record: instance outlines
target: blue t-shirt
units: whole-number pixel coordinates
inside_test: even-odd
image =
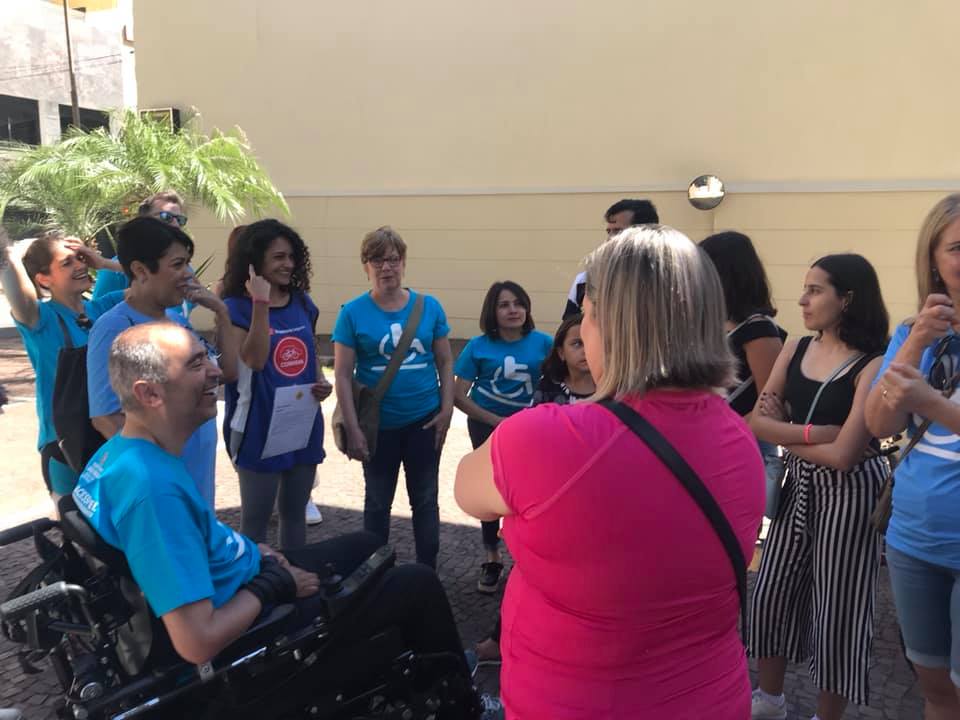
[[[106,294],[113,292],[126,290],[129,286],[129,281],[125,273],[104,269],[96,271],[96,278],[92,295],[93,299],[97,299]]]
[[[58,317],[62,318],[74,347],[87,345],[89,330],[80,327],[77,323],[78,313],[52,299],[38,302],[38,322],[32,329],[15,320],[15,325],[21,337],[35,374],[36,409],[39,427],[38,447],[40,448],[57,439],[52,416],[52,400],[59,352],[65,345],[65,339]],[[123,299],[123,293],[111,293],[98,300],[84,301],[84,312],[91,321],[95,320]]]
[[[110,384],[108,368],[109,349],[114,339],[125,330],[132,326],[156,321],[155,319],[138,312],[125,302],[121,302],[109,311],[103,314],[94,325],[90,333],[87,355],[87,370],[90,418],[110,415],[121,411],[120,403]],[[216,418],[211,418],[193,433],[184,447],[182,458],[202,497],[213,507],[215,495],[215,468],[217,439]],[[167,319],[193,331],[188,320],[172,309],[167,309]]]
[[[534,330],[520,339],[510,342],[482,335],[472,338],[462,350],[454,366],[454,372],[456,376],[473,382],[470,392],[471,399],[482,408],[502,417],[506,417],[530,405],[541,375],[540,366],[551,350],[553,339],[547,334]]]
[[[200,496],[182,461],[150,441],[116,435],[98,451],[85,468],[73,493],[76,504],[103,540],[124,553],[134,577],[156,615],[161,616],[181,606],[209,598],[216,609],[222,606],[260,571],[260,553],[254,542],[218,521],[209,506]]]
[[[446,337],[450,332],[443,308],[435,298],[425,295],[423,313],[409,350],[382,401],[380,411],[380,426],[386,429],[404,427],[439,409],[440,400],[437,370],[432,346],[434,341]],[[417,293],[410,290],[408,303],[402,310],[387,312],[376,305],[369,293],[365,293],[342,306],[333,330],[333,341],[354,349],[356,353],[356,378],[363,385],[374,388],[385,370],[393,351],[401,336],[404,325],[412,310]]]
[[[892,513],[886,537],[889,546],[927,562],[960,570],[960,436],[940,424],[933,423],[919,442],[896,468]],[[882,366],[875,381],[879,382],[909,334],[908,326],[900,325],[896,330],[886,352]],[[919,367],[920,372],[926,376],[932,367],[936,342],[924,350]],[[952,340],[948,353],[952,358],[953,368],[960,368],[960,336]],[[908,424],[908,434],[912,436],[924,419],[915,414]],[[960,392],[951,397],[953,403],[960,404]]]
[[[254,371],[239,360],[239,376],[237,381],[226,386],[226,411],[224,423],[225,436],[229,438],[229,429],[243,434],[243,438],[233,460],[239,467],[256,472],[273,473],[287,470],[296,465],[320,464],[324,458],[322,413],[317,411],[308,445],[297,451],[261,459],[271,420],[276,389],[285,386],[312,384],[317,381],[317,361],[314,337],[314,330],[319,311],[309,296],[295,291],[285,307],[271,308],[269,312],[270,332],[270,348],[267,362],[262,371]],[[250,298],[229,297],[224,300],[234,325],[249,332],[252,315],[252,302]]]

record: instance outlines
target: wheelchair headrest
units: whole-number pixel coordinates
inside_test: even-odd
[[[64,495],[58,502],[61,530],[66,538],[115,571],[130,574],[129,567],[123,553],[107,543],[101,538],[78,509],[71,495]]]

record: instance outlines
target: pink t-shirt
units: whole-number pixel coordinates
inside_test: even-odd
[[[564,406],[548,404],[520,412],[501,423],[493,435],[491,452],[496,486],[514,514],[504,519],[503,534],[515,561],[503,602],[501,693],[510,719],[548,719],[744,720],[750,716],[750,687],[745,651],[738,633],[739,604],[734,571],[722,544],[708,520],[677,479],[628,428],[606,409],[591,403]],[[700,476],[731,524],[749,561],[764,507],[764,468],[756,441],[743,420],[718,395],[698,391],[655,391],[629,403],[662,433]]]

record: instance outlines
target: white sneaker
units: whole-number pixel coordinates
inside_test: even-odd
[[[312,500],[308,500],[305,509],[305,518],[307,526],[317,525],[322,523],[322,515],[319,509]]]
[[[764,697],[759,689],[753,690],[752,699],[751,720],[786,720],[787,715],[785,702],[779,705],[771,702]]]
[[[19,710],[11,708],[0,708],[0,720],[21,720],[22,716]]]

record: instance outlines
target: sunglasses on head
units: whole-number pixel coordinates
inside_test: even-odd
[[[178,214],[165,211],[160,211],[155,216],[155,217],[168,224],[176,223],[179,227],[184,227],[187,223],[188,219],[186,215]]]
[[[928,374],[928,381],[931,386],[942,392],[950,391],[960,378],[960,370],[953,355],[949,351],[951,343],[957,336],[947,335],[940,340],[935,348],[933,364]]]

